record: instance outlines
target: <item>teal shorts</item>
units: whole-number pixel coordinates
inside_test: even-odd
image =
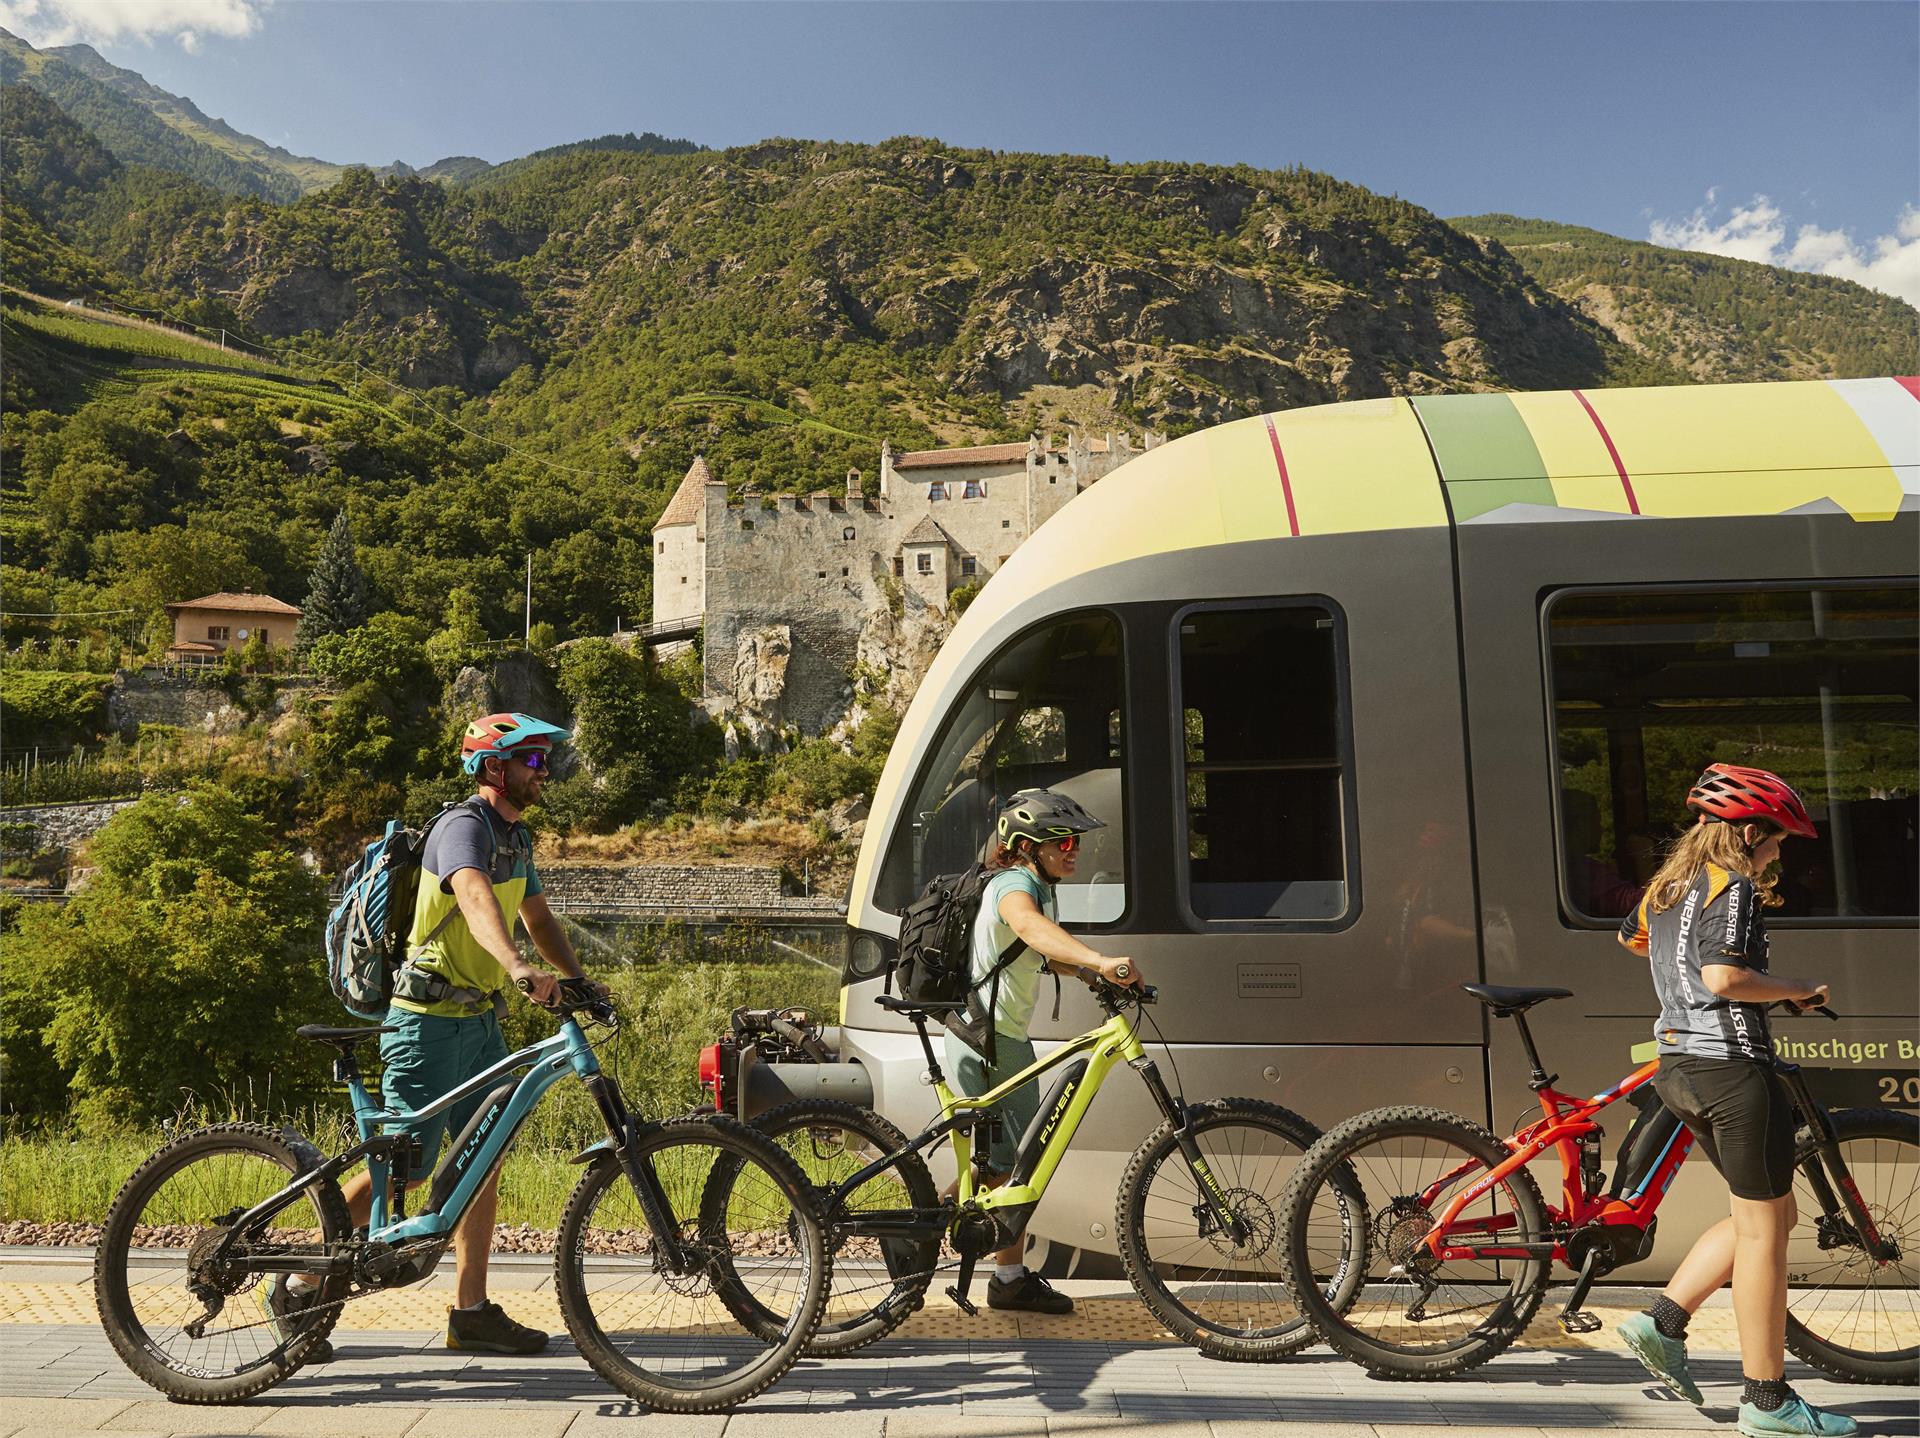
[[[493,1009],[472,1017],[451,1017],[421,1014],[396,1007],[389,1010],[384,1022],[398,1030],[380,1037],[380,1055],[385,1066],[382,1084],[384,1104],[390,1110],[418,1110],[509,1056]],[[413,1129],[423,1156],[411,1174],[416,1180],[426,1177],[437,1161],[441,1142],[449,1128],[458,1135],[487,1096],[481,1089]]]
[[[1031,1040],[1013,1038],[1004,1033],[995,1033],[996,1062],[991,1066],[969,1046],[949,1032],[945,1039],[945,1049],[956,1091],[969,1096],[982,1094],[1036,1062],[1038,1058]],[[1040,1098],[1037,1078],[1014,1091],[994,1107],[1001,1121],[990,1151],[990,1168],[997,1174],[1009,1174],[1018,1158],[1018,1144],[1037,1114]]]

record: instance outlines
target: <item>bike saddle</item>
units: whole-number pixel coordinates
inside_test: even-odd
[[[1572,996],[1572,991],[1554,987],[1515,987],[1484,984],[1467,984],[1460,986],[1468,993],[1490,1007],[1497,1017],[1520,1013],[1545,1000]]]
[[[296,1029],[297,1036],[308,1040],[338,1046],[343,1052],[362,1042],[396,1030],[397,1026],[355,1027],[334,1027],[318,1025],[303,1025]]]
[[[933,1016],[963,1011],[967,1006],[965,1000],[947,1002],[937,1001],[915,1002],[902,996],[880,995],[875,1000],[878,1005],[889,1012],[912,1014],[917,1013]]]

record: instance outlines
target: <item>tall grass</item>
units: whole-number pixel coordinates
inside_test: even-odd
[[[736,1006],[802,1005],[829,1014],[837,1000],[837,976],[811,964],[662,963],[638,967],[598,967],[594,975],[610,985],[623,1016],[622,1032],[600,1043],[601,1064],[618,1079],[630,1109],[652,1118],[684,1112],[703,1098],[695,1076],[698,1050],[725,1029],[729,1012]],[[290,1123],[331,1153],[355,1141],[345,1095],[291,1106],[276,1099],[262,1090],[189,1103],[166,1127],[100,1134],[9,1136],[0,1141],[0,1222],[99,1224],[120,1185],[147,1155],[169,1139],[211,1123],[234,1121]],[[566,1197],[581,1174],[571,1157],[604,1135],[604,1127],[583,1085],[565,1080],[548,1094],[526,1123],[507,1158],[502,1176],[499,1223],[555,1228]],[[521,1004],[510,1014],[506,1039],[515,1048],[552,1032],[553,1019]]]

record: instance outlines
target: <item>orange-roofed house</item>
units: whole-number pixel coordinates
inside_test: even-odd
[[[168,652],[169,659],[209,661],[260,636],[268,645],[290,646],[302,609],[268,595],[246,591],[217,593],[164,606],[173,624],[173,637]]]

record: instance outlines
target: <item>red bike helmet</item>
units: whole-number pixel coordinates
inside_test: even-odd
[[[1818,835],[1804,804],[1794,789],[1772,772],[1756,768],[1718,763],[1709,766],[1688,794],[1687,806],[1701,813],[1706,819],[1727,822],[1758,821],[1773,825],[1791,835],[1812,839]]]

